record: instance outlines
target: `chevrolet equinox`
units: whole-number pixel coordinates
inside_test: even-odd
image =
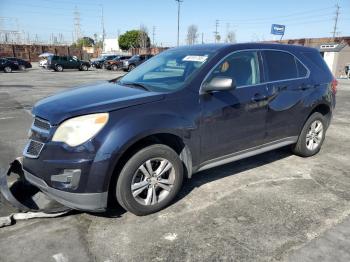
[[[184,178],[190,178],[193,173],[289,145],[295,154],[304,157],[312,156],[319,152],[325,138],[326,131],[330,123],[334,107],[337,83],[317,50],[299,46],[272,44],[199,45],[170,49],[152,58],[121,78],[89,86],[72,89],[49,97],[38,102],[33,108],[34,120],[30,131],[28,143],[24,150],[23,167],[25,179],[50,197],[67,206],[75,209],[100,212],[118,203],[127,210],[137,215],[146,215],[163,209],[173,201],[180,189]]]

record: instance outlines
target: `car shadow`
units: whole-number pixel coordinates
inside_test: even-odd
[[[282,148],[261,154],[237,161],[213,168],[206,170],[193,174],[192,178],[185,180],[183,187],[174,201],[175,203],[183,199],[195,189],[200,187],[208,183],[224,178],[228,176],[233,176],[245,171],[269,164],[292,155],[290,148],[290,145]]]
[[[193,174],[192,178],[185,180],[182,188],[172,204],[173,204],[181,200],[191,193],[195,188],[198,188],[208,183],[230,176],[236,175],[247,170],[250,170],[258,167],[263,166],[282,159],[293,155],[290,149],[290,145],[282,148],[261,154],[237,161],[217,167],[213,168]],[[99,217],[114,218],[119,218],[123,216],[127,211],[120,206],[118,204],[117,206],[111,207],[106,211],[101,213],[89,213],[90,215]],[[75,213],[79,211],[72,211],[71,215]]]
[[[173,204],[181,200],[191,193],[195,188],[198,188],[208,183],[224,178],[228,176],[233,176],[245,171],[260,167],[293,155],[290,149],[290,145],[282,148],[261,154],[237,161],[217,167],[213,168],[193,174],[192,178],[185,180],[182,188],[172,204]],[[104,212],[98,213],[87,212],[89,215],[97,217],[114,218],[119,218],[123,216],[127,211],[117,204],[116,206],[110,207]],[[80,211],[73,210],[68,213],[62,216],[69,216],[83,213]]]

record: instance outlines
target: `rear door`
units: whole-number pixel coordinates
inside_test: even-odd
[[[205,80],[208,81],[215,77],[229,77],[234,79],[237,85],[236,89],[229,91],[218,91],[200,95],[200,101],[202,113],[201,122],[201,152],[202,162],[210,160],[236,152],[254,147],[262,144],[264,140],[266,115],[267,111],[266,101],[267,97],[267,88],[262,79],[261,71],[260,53],[255,51],[240,51],[234,53],[226,58],[210,74]]]
[[[58,57],[57,65],[58,64],[60,64],[64,67],[62,68],[69,69],[70,67],[70,66],[68,62],[68,58],[65,56],[60,56],[62,57]]]
[[[68,57],[68,62],[69,68],[74,69],[79,69],[80,67],[80,61],[75,57],[70,57],[72,56]]]
[[[303,109],[302,100],[304,95],[311,87],[308,83],[309,72],[305,65],[294,55],[286,51],[272,50],[263,51],[263,59],[265,75],[268,82],[268,107],[266,123],[266,142],[270,142],[278,140],[298,136],[300,119],[303,115]]]

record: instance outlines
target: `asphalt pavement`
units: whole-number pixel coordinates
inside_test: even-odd
[[[350,255],[350,93],[350,81],[341,79],[337,96],[337,106],[332,123],[327,133],[326,140],[320,153],[312,158],[303,158],[292,155],[287,147],[195,174],[191,180],[187,181],[175,203],[163,211],[144,217],[138,217],[119,208],[108,213],[98,214],[75,212],[56,218],[35,219],[17,222],[14,226],[0,228],[0,261],[85,261],[279,261],[350,261]],[[17,156],[21,154],[32,119],[30,110],[34,103],[44,97],[77,85],[106,80],[116,77],[122,73],[100,70],[95,70],[86,72],[70,71],[59,73],[42,70],[36,68],[25,72],[8,74],[0,73],[0,167],[4,167]],[[8,213],[9,209],[0,202],[0,215]]]

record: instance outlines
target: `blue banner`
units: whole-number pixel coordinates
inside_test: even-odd
[[[278,35],[284,35],[285,31],[285,25],[273,24],[272,25],[271,30],[271,34]]]

